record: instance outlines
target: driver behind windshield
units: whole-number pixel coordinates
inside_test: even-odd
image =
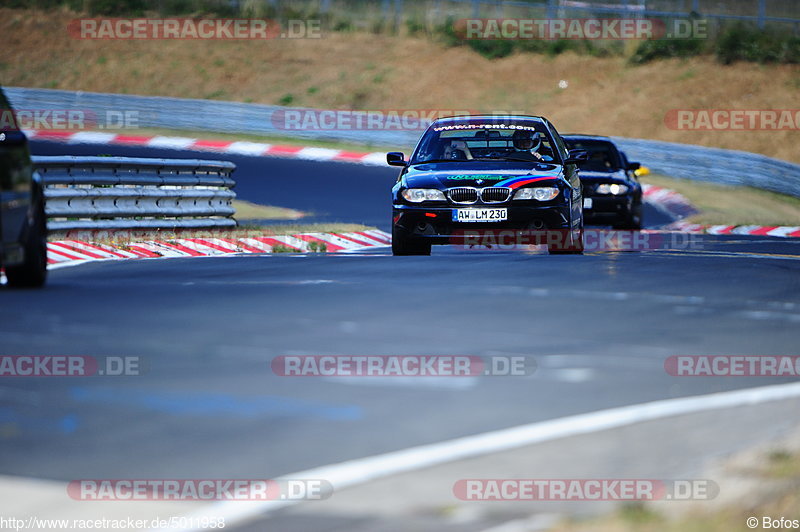
[[[538,135],[530,133],[530,131],[516,130],[512,137],[515,151],[509,153],[509,157],[516,159],[521,159],[535,161],[542,161],[543,157],[539,152],[541,145],[541,140]]]
[[[452,140],[445,148],[443,152],[443,159],[465,160],[472,160],[473,156],[466,142],[462,140]]]
[[[512,160],[536,162],[553,161],[552,157],[548,155],[549,149],[542,142],[540,134],[534,131],[516,130],[511,137],[502,137],[499,131],[478,131],[472,139],[475,143],[468,143],[464,137],[453,139],[440,139],[439,158],[446,160],[460,161],[481,159],[486,160]],[[498,143],[503,144],[503,147],[491,146]]]

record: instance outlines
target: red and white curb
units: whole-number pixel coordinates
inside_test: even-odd
[[[684,221],[683,218],[700,212],[690,204],[686,198],[674,191],[660,187],[643,184],[643,196],[645,200],[678,220],[664,227],[665,229],[675,231],[716,235],[742,235],[793,238],[800,237],[800,226],[725,225],[708,225],[694,224]]]
[[[71,144],[89,144],[133,146],[166,149],[203,151],[252,156],[282,157],[320,161],[346,162],[373,165],[386,165],[386,152],[365,153],[318,147],[308,147],[240,141],[205,140],[185,137],[123,135],[111,133],[90,131],[38,130],[25,130],[26,135],[32,139],[64,142]]]
[[[369,230],[360,232],[338,233],[305,233],[293,235],[273,236],[259,236],[235,238],[212,237],[198,238],[180,238],[164,240],[137,241],[124,244],[110,244],[68,239],[48,242],[48,263],[51,268],[77,264],[89,261],[153,258],[215,256],[233,254],[259,254],[275,252],[275,247],[287,252],[303,253],[324,247],[326,252],[343,253],[390,246],[392,236],[381,230]]]
[[[677,219],[681,219],[699,212],[684,196],[672,190],[648,184],[642,184],[643,200],[651,204],[671,217]]]
[[[747,225],[738,226],[730,225],[707,225],[693,224],[683,221],[677,221],[665,227],[670,230],[694,233],[699,233],[715,235],[738,235],[761,236],[779,237],[788,238],[800,238],[800,226],[769,226]]]
[[[253,156],[281,157],[320,161],[346,162],[382,166],[386,164],[385,152],[375,152],[367,153],[316,147],[308,147],[237,141],[206,140],[184,137],[156,136],[137,136],[91,131],[37,130],[26,130],[27,137],[42,140],[59,141],[71,144],[121,145],[169,149],[202,151]],[[743,235],[785,237],[800,237],[800,227],[788,226],[712,226],[685,223],[682,219],[699,212],[685,197],[672,190],[643,183],[643,198],[647,202],[678,220],[664,228],[669,230],[720,235]]]

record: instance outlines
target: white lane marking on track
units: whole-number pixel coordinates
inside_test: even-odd
[[[527,532],[546,531],[551,529],[562,519],[562,515],[550,513],[541,513],[530,517],[508,521],[499,525],[482,530],[481,532]]]
[[[326,284],[342,284],[342,281],[326,279],[306,279],[304,280],[255,280],[251,281],[231,280],[226,281],[212,280],[190,281],[183,282],[180,284],[184,286],[205,285],[221,285],[225,286],[236,285],[264,285],[287,286],[317,285]]]
[[[737,311],[732,314],[743,318],[761,320],[777,319],[795,322],[800,318],[800,314],[791,311],[797,310],[800,306],[796,302],[778,301],[739,300],[734,298],[708,298],[701,296],[666,294],[662,294],[647,292],[618,292],[579,290],[571,289],[559,290],[532,288],[516,285],[489,285],[480,288],[472,287],[468,290],[473,294],[477,289],[487,294],[496,295],[527,294],[536,297],[548,297],[559,298],[568,297],[582,299],[594,299],[614,301],[652,301],[663,304],[673,305],[673,311],[678,315],[709,314],[718,310],[727,310],[733,305],[742,305],[750,307],[766,307],[766,309],[760,308]]]
[[[323,377],[322,380],[333,383],[355,386],[376,387],[412,388],[429,389],[440,389],[463,390],[474,388],[478,381],[478,377],[441,377],[425,376],[421,377],[409,376],[391,376],[361,377],[355,376],[353,377]]]
[[[48,270],[52,270],[70,267],[77,266],[86,263],[93,262],[110,261],[116,259],[93,259],[91,260],[79,260],[60,263],[49,264],[47,268]]]
[[[537,371],[537,376],[544,380],[548,380],[569,383],[579,383],[591,381],[594,378],[595,372],[592,368],[563,368],[559,369],[551,369],[553,370],[544,369]]]
[[[662,400],[582,414],[494,431],[343,462],[290,474],[278,479],[325,479],[337,490],[365,483],[376,479],[465,459],[509,450],[533,444],[611,429],[663,418],[706,411],[744,406],[800,397],[800,383],[792,383],[688,397]],[[258,518],[270,512],[301,502],[301,500],[282,500],[249,502],[239,501],[217,502],[187,516],[195,520],[223,518],[228,527]],[[161,530],[199,531],[204,529],[188,527]]]
[[[675,252],[675,250],[651,250],[641,255],[663,255],[684,256],[689,255],[728,258],[753,258],[779,260],[800,260],[800,255],[770,254],[746,252],[705,251],[699,251],[683,250],[680,252]]]
[[[738,314],[746,318],[760,321],[771,320],[780,320],[794,322],[800,322],[800,314],[780,312],[778,311],[752,310],[754,311],[742,311]]]
[[[546,355],[536,357],[538,368],[536,372],[537,375],[544,371],[549,370],[581,368],[586,368],[594,371],[621,370],[629,371],[634,370],[646,370],[650,371],[663,369],[664,358],[673,353],[670,349],[665,354],[648,346],[641,346],[636,348],[637,356],[608,356],[598,357],[594,355],[574,354]]]

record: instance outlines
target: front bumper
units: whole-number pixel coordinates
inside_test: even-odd
[[[520,230],[543,229],[570,229],[570,213],[567,205],[557,204],[543,206],[511,205],[507,204],[479,204],[459,206],[421,206],[393,205],[393,225],[408,235],[428,239],[433,243],[448,243],[451,236],[467,230]],[[453,210],[459,208],[506,208],[508,212],[508,219],[500,222],[453,222]]]
[[[634,201],[633,195],[614,196],[612,195],[596,195],[592,196],[584,196],[592,199],[592,208],[584,208],[584,218],[588,222],[619,220],[629,217],[633,211]]]

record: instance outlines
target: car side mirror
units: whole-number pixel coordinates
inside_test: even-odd
[[[641,165],[639,162],[629,162],[628,165],[628,170],[635,171],[640,169]]]
[[[588,160],[588,152],[584,150],[579,150],[571,150],[568,152],[568,156],[566,160],[565,159],[565,164],[576,164]]]
[[[407,166],[407,163],[402,152],[389,152],[386,156],[387,164],[394,166]]]
[[[0,146],[21,146],[27,144],[27,138],[23,132],[18,130],[8,130],[4,131],[0,131]]]

